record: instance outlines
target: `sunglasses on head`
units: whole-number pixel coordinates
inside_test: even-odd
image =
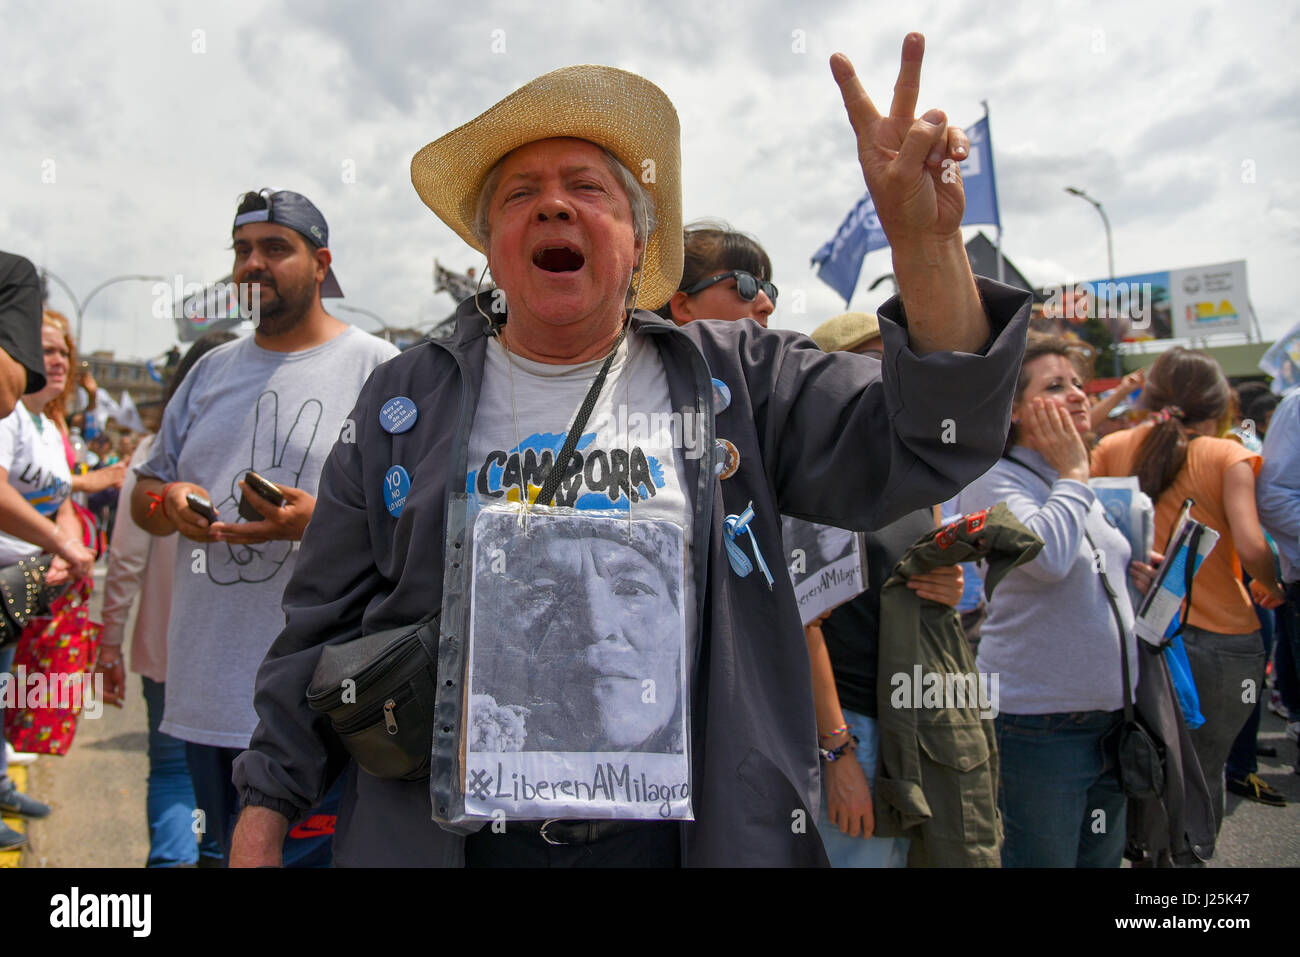
[[[761,290],[775,306],[778,294],[777,287],[769,281],[758,279],[751,274],[742,270],[732,270],[703,280],[684,290],[685,294],[692,295],[729,278],[736,278],[736,293],[745,301],[753,301]]]

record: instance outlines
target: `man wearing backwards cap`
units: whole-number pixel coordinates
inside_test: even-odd
[[[485,252],[499,290],[462,302],[455,336],[413,348],[375,374],[357,401],[357,443],[336,445],[322,475],[320,501],[284,600],[286,624],[257,676],[258,729],[234,771],[244,807],[231,863],[276,864],[282,837],[341,773],[346,779],[335,863],[366,865],[618,864],[763,865],[826,864],[822,843],[807,823],[817,805],[818,759],[808,659],[790,580],[781,574],[780,514],[865,530],[947,497],[990,467],[1000,453],[1027,328],[1028,295],[972,277],[959,234],[964,198],[955,163],[968,153],[967,139],[936,110],[914,119],[924,38],[908,35],[891,113],[879,115],[842,54],[830,62],[857,137],[862,168],[892,246],[901,295],[881,308],[884,365],[845,353],[825,354],[803,336],[742,321],[674,326],[646,312],[669,299],[682,271],[679,134],[676,112],[663,93],[643,78],[604,66],[574,66],[540,77],[415,155],[411,177],[422,200],[471,245]],[[475,527],[459,508],[535,497],[584,400],[597,398],[552,498],[557,506],[604,508],[679,525],[685,542],[684,594],[690,822],[619,820],[526,821],[471,831],[456,812],[469,793],[464,773],[464,639],[476,640],[466,607],[478,560],[466,555]],[[381,779],[359,769],[303,697],[324,646],[412,623],[442,611],[431,780]],[[637,707],[625,690],[641,634],[617,622],[566,638],[547,622],[549,645],[535,668],[584,648],[602,704]],[[395,395],[409,398],[421,413],[410,431],[394,436],[381,427],[379,412]],[[632,427],[640,413],[676,415],[688,423],[675,439]],[[500,701],[513,726],[506,746],[528,751],[528,706]],[[384,505],[385,475],[402,466],[411,484],[396,518]],[[716,438],[728,440],[728,471],[718,472],[711,455]],[[647,587],[630,578],[616,589],[631,604]],[[610,771],[645,757],[631,748]],[[943,442],[944,425],[955,426],[958,443]],[[595,565],[592,577],[621,574]],[[539,579],[539,602],[553,589]]]
[[[204,810],[204,824],[227,849],[236,805],[229,774],[233,758],[247,745],[256,721],[251,699],[257,666],[283,623],[279,600],[296,560],[295,543],[312,516],[321,467],[365,379],[375,367],[398,352],[393,346],[325,313],[322,296],[342,296],[331,266],[328,227],[318,208],[297,192],[263,192],[244,194],[233,223],[233,282],[253,284],[254,334],[211,350],[190,372],[167,405],[159,436],[147,461],[136,469],[139,478],[131,502],[133,519],[153,535],[179,532],[195,544],[179,549],[168,635],[167,691],[162,731],[185,741],[199,809]],[[329,862],[328,839],[302,839],[301,832],[286,844],[286,856],[298,863]],[[285,502],[277,507],[242,481],[250,469],[281,488]],[[194,493],[215,508],[218,520],[210,523],[186,501]],[[240,516],[241,496],[263,517],[251,522]]]

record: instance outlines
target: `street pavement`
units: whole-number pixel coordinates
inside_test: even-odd
[[[101,718],[82,721],[69,754],[63,757],[44,756],[29,768],[29,793],[51,805],[53,813],[45,820],[27,822],[29,845],[22,857],[22,867],[140,867],[148,856],[148,836],[145,809],[147,766],[147,721],[139,676],[128,672],[127,699],[124,709],[105,707]],[[1300,867],[1300,776],[1292,772],[1298,746],[1286,738],[1284,721],[1265,709],[1258,741],[1277,746],[1279,758],[1259,758],[1260,776],[1286,796],[1290,804],[1284,808],[1266,806],[1228,793],[1225,818],[1216,855],[1209,867]],[[96,620],[102,603],[104,564],[97,565],[92,610]]]
[[[53,807],[49,818],[28,822],[29,843],[22,860],[25,867],[143,867],[148,857],[148,830],[145,810],[148,727],[140,677],[127,671],[126,703],[121,710],[107,705],[98,719],[83,718],[67,756],[43,756],[29,768],[30,794]],[[102,560],[95,568],[95,586],[92,598],[92,618],[99,621],[106,566]],[[134,611],[126,632],[129,637],[134,621]]]

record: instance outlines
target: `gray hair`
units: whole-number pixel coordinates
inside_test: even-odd
[[[635,239],[644,246],[658,224],[653,199],[649,191],[627,167],[608,149],[600,147],[607,166],[621,186],[631,206]],[[484,179],[477,198],[473,226],[474,235],[485,248],[488,244],[490,230],[489,211],[491,199],[499,184],[504,163],[507,157],[503,156],[493,167]]]

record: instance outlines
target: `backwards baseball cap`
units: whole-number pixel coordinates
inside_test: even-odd
[[[288,227],[299,233],[314,247],[328,247],[328,226],[323,216],[314,204],[300,193],[284,190],[277,191],[263,190],[259,192],[267,204],[265,208],[237,214],[231,232],[248,223],[265,222]],[[320,294],[322,298],[344,298],[343,294],[331,266],[321,285]]]

